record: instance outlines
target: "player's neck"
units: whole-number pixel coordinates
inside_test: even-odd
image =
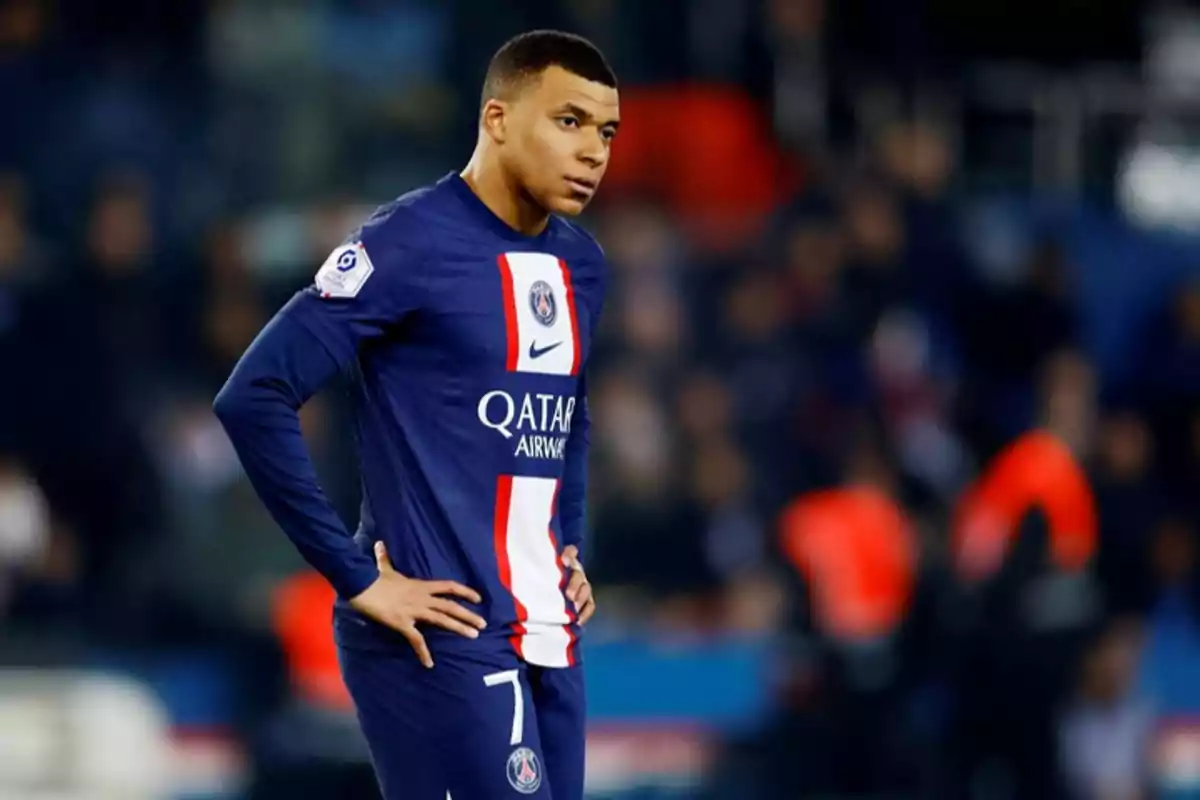
[[[520,187],[497,164],[483,157],[477,152],[460,174],[469,187],[495,216],[519,233],[528,236],[538,236],[548,224],[548,215],[546,211],[526,197]]]

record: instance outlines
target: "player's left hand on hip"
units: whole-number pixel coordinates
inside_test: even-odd
[[[574,603],[577,610],[578,621],[580,625],[586,624],[596,611],[596,604],[591,585],[587,578],[582,563],[579,559],[577,546],[569,545],[562,551],[562,564],[572,571],[566,592],[567,597]]]

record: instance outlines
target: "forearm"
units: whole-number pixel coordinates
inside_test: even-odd
[[[572,423],[572,430],[565,447],[562,483],[559,493],[558,509],[564,547],[572,544],[582,552],[586,528],[587,506],[588,457],[590,433],[590,426],[585,405]]]
[[[214,409],[235,448],[248,477],[267,509],[308,563],[323,575],[343,597],[355,597],[379,576],[373,558],[360,551],[321,488],[301,430],[298,409],[337,368],[337,364],[312,334],[296,321],[278,316],[250,347],[215,400]]]

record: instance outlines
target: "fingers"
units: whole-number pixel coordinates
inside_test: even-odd
[[[412,647],[422,665],[428,668],[432,668],[434,664],[426,642],[422,634],[416,629],[415,625],[409,624],[399,629],[402,634]]]
[[[573,596],[568,597],[574,602],[577,609],[582,609],[583,605],[593,598],[592,588],[590,583],[583,578],[575,588]]]
[[[589,590],[588,599],[579,607],[578,616],[578,622],[581,626],[586,624],[594,615],[596,608],[596,604],[594,599],[591,595]]]
[[[433,581],[428,583],[429,594],[449,594],[457,596],[476,604],[482,603],[482,597],[478,592],[454,581]],[[374,552],[378,569],[382,572],[396,572],[387,553],[385,543],[381,540],[375,543]]]
[[[381,573],[394,571],[386,551],[386,547],[383,541],[379,539],[374,546],[374,553],[378,568]]]
[[[457,596],[467,600],[473,603],[478,604],[482,602],[482,598],[479,593],[463,585],[453,581],[436,581],[431,584],[431,593],[441,595],[449,594]]]
[[[455,619],[448,614],[430,609],[423,612],[420,616],[421,621],[432,624],[460,635],[466,638],[475,639],[479,637],[479,630]]]
[[[571,575],[566,591],[567,597],[578,605],[581,601],[578,595],[582,587],[589,585],[585,574],[580,570],[574,570]]]
[[[595,612],[596,605],[591,585],[585,580],[579,588],[573,600],[577,610],[577,620],[580,625],[585,625]]]
[[[486,628],[486,620],[480,616],[453,601],[434,597],[430,604],[430,609],[454,618],[479,630]]]
[[[591,586],[588,581],[579,557],[578,548],[573,545],[569,545],[563,549],[561,558],[564,566],[572,571],[565,594],[576,605],[578,624],[583,625],[594,615],[596,606]]]

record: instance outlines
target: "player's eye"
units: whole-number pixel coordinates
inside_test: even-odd
[[[616,134],[616,130],[612,128],[601,128],[601,136],[607,141],[612,141]]]
[[[572,115],[564,115],[557,118],[557,122],[564,127],[571,128],[578,128],[580,125],[580,120],[576,117]]]

